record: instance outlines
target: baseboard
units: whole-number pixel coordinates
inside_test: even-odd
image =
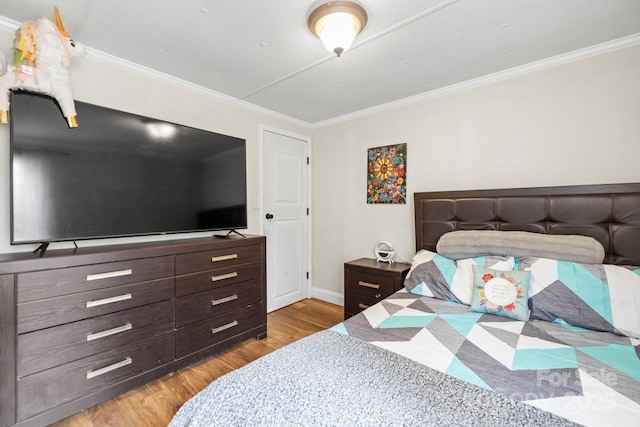
[[[312,287],[311,292],[311,297],[327,302],[342,306],[344,306],[344,294],[315,287]]]

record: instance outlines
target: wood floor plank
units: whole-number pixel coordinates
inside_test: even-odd
[[[157,380],[53,424],[54,427],[147,427],[166,426],[176,412],[187,400],[207,386],[212,381],[225,374],[284,346],[316,332],[329,328],[343,320],[343,307],[315,299],[307,299],[268,314],[267,327],[267,338],[260,341],[249,340],[239,344],[224,352],[197,365],[185,368],[171,375]]]

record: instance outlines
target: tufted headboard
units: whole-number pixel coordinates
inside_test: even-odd
[[[414,194],[416,237],[416,250],[425,249],[434,251],[439,238],[446,232],[457,230],[517,230],[560,235],[565,234],[575,234],[591,236],[603,244],[605,251],[605,263],[640,265],[640,183],[525,188],[486,190],[423,192]]]

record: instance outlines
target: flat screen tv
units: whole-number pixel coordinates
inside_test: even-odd
[[[101,238],[206,231],[243,229],[247,227],[246,161],[246,141],[241,139],[76,101],[79,128],[69,129],[55,101],[51,98],[26,92],[13,92],[10,101],[11,179],[11,244],[42,243]]]

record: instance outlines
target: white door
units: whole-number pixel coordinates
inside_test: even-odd
[[[308,206],[308,141],[285,135],[269,130],[263,130],[263,229],[267,239],[267,311],[273,311],[308,297]]]

